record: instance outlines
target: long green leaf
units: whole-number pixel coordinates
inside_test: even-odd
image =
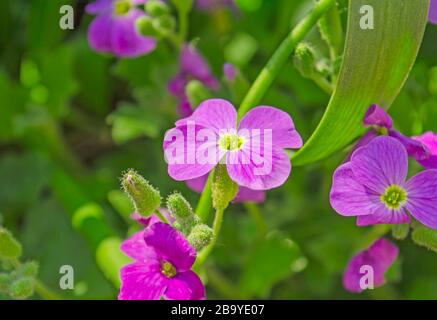
[[[350,0],[349,7],[348,27],[343,61],[337,85],[326,111],[318,127],[302,149],[295,154],[293,164],[300,165],[311,163],[324,158],[346,146],[363,133],[362,121],[366,111],[371,104],[377,103],[385,108],[389,108],[401,89],[415,61],[423,36],[427,21],[429,0]],[[370,5],[374,10],[374,30],[360,28],[360,19],[364,16],[360,12],[360,7]]]

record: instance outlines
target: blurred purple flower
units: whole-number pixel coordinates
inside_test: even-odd
[[[169,225],[161,222],[153,223],[143,231],[137,233],[127,240],[123,242],[121,248],[124,253],[136,261],[126,266],[121,269],[121,281],[122,283],[119,295],[119,300],[158,300],[162,298],[170,300],[196,300],[205,299],[205,289],[199,277],[191,270],[196,258],[196,251],[188,242],[181,233]]]
[[[420,136],[416,136],[411,138],[422,143],[429,151],[429,156],[425,158],[418,160],[418,162],[428,169],[437,169],[437,134],[436,134],[432,132],[426,132],[426,133]]]
[[[223,73],[224,75],[226,80],[230,82],[234,82],[237,75],[237,70],[235,66],[233,64],[229,63],[225,63],[223,67]]]
[[[252,202],[261,203],[265,201],[266,196],[266,192],[262,190],[253,190],[244,187],[240,187],[236,196],[233,201],[235,203]],[[198,193],[202,193],[207,182],[208,176],[209,175],[205,175],[200,177],[186,181],[187,186],[194,191]]]
[[[189,116],[192,112],[192,107],[189,102],[185,91],[186,87],[190,80],[194,79],[199,81],[207,87],[213,90],[217,90],[219,87],[219,82],[214,76],[207,62],[193,46],[185,45],[182,50],[180,56],[180,71],[175,77],[171,79],[168,85],[168,88],[171,94],[179,99],[179,111],[182,116]]]
[[[285,112],[279,109],[267,106],[256,107],[244,116],[237,129],[237,113],[233,105],[223,99],[211,99],[203,102],[190,117],[177,121],[176,127],[168,131],[165,136],[163,146],[168,165],[168,173],[174,180],[185,181],[200,177],[208,173],[220,162],[226,164],[229,177],[240,186],[255,190],[266,190],[278,187],[286,181],[291,171],[291,162],[284,148],[301,148],[302,140],[299,134],[295,129],[292,118]],[[208,149],[208,159],[201,159],[196,151]],[[209,133],[208,141],[202,141],[194,136]]]
[[[411,222],[407,211],[421,223],[431,228],[437,229],[437,170],[432,169],[423,171],[406,181],[408,170],[408,155],[405,148],[398,140],[391,137],[382,136],[374,139],[367,145],[356,150],[353,154],[350,161],[342,165],[335,171],[330,196],[330,202],[335,211],[344,216],[357,216],[357,225],[362,226],[377,224],[401,224]]]
[[[98,0],[91,3],[86,6],[86,12],[97,16],[91,23],[88,30],[88,40],[90,45],[95,51],[112,53],[119,57],[137,57],[148,53],[152,51],[156,48],[156,40],[151,37],[142,36],[138,31],[136,27],[136,20],[146,14],[135,6],[146,3],[146,0]]]
[[[429,15],[429,21],[433,24],[437,24],[437,0],[431,0],[430,4]]]
[[[373,281],[372,286],[373,288],[382,286],[385,282],[385,274],[395,261],[397,259],[399,251],[396,245],[389,241],[382,238],[375,242],[367,249],[354,256],[349,262],[343,276],[343,284],[346,290],[356,293],[362,292],[368,283],[361,283],[364,276],[365,275],[364,268],[372,268],[373,272]]]

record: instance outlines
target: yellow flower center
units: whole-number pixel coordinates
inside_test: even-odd
[[[222,136],[221,136],[219,141],[219,145],[223,150],[230,151],[240,150],[245,142],[245,138],[237,135],[238,134],[226,134]]]
[[[170,262],[166,261],[162,261],[161,266],[161,273],[165,275],[165,276],[169,278],[173,278],[177,273],[176,269]]]
[[[124,15],[128,13],[132,7],[133,6],[131,0],[119,0],[114,3],[114,13],[117,15]]]
[[[384,194],[382,195],[381,196],[381,201],[385,204],[387,208],[392,209],[398,209],[405,204],[408,194],[406,190],[402,187],[397,185],[391,185],[386,189]]]

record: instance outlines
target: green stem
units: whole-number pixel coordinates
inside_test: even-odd
[[[209,215],[211,211],[212,203],[212,193],[211,189],[213,172],[211,172],[208,177],[207,183],[202,193],[199,201],[195,211],[196,213],[203,222],[207,222]]]
[[[287,61],[297,45],[315,25],[320,17],[330,9],[335,4],[335,0],[320,0],[309,14],[293,29],[274,53],[249,90],[239,109],[238,114],[240,119],[246,113],[260,101],[279,73],[283,66]]]
[[[334,89],[332,84],[325,78],[321,75],[317,74],[310,79],[312,80],[325,92],[329,95],[330,95],[333,93]]]
[[[244,203],[244,205],[246,209],[252,217],[252,218],[256,224],[260,235],[265,235],[267,232],[267,225],[265,221],[257,204],[252,202],[246,202],[248,203]]]
[[[167,224],[170,224],[166,217],[165,217],[162,213],[158,208],[155,213],[161,221]]]
[[[208,256],[209,256],[213,249],[216,243],[221,230],[221,227],[223,219],[224,209],[219,209],[221,210],[216,210],[216,213],[213,226],[213,231],[214,235],[213,238],[208,246],[200,252],[196,260],[195,267],[197,269],[202,265],[204,264]]]
[[[62,300],[62,298],[56,293],[47,287],[41,280],[37,279],[35,279],[34,286],[35,292],[42,298],[46,300]]]

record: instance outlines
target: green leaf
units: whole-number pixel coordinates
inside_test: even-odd
[[[241,289],[247,296],[267,297],[273,285],[282,280],[290,276],[292,273],[301,271],[307,264],[307,259],[303,256],[297,244],[291,240],[284,237],[279,232],[275,232],[268,235],[267,238],[252,248],[246,261],[241,280]]]
[[[313,134],[301,150],[294,155],[294,164],[302,165],[314,162],[330,155],[348,145],[363,132],[362,121],[366,111],[371,104],[377,103],[388,109],[401,89],[415,61],[423,36],[427,22],[428,0],[407,1],[397,0],[351,0],[349,6],[348,28],[343,61],[337,85],[323,118]],[[360,28],[360,8],[365,5],[371,5],[374,9],[374,30],[364,30]]]
[[[422,226],[415,229],[412,234],[412,238],[415,243],[419,245],[427,248],[437,253],[437,230],[433,230]]]

